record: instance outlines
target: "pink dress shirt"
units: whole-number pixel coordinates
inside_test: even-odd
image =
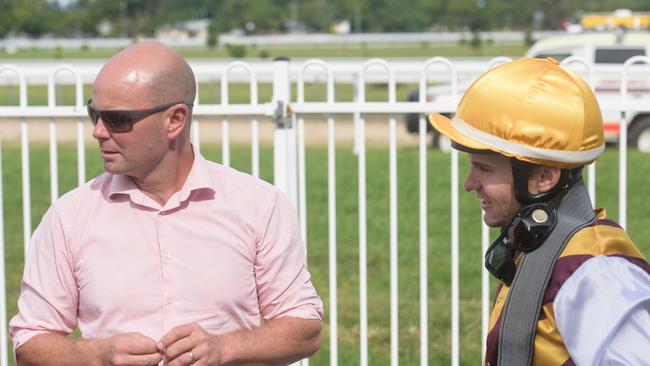
[[[287,316],[309,319],[322,319],[322,303],[311,282],[306,266],[306,254],[295,212],[285,195],[269,184],[251,176],[208,161],[195,151],[195,160],[185,184],[163,207],[142,193],[129,177],[105,173],[60,198],[48,211],[31,239],[18,305],[19,313],[9,322],[15,350],[36,335],[47,332],[68,335],[78,326],[84,338],[103,338],[126,332],[139,332],[157,341],[174,326],[196,322],[213,335],[260,326],[261,320]]]

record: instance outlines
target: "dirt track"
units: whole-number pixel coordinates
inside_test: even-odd
[[[366,119],[366,145],[387,145],[389,137],[388,118],[373,117]],[[327,119],[310,119],[305,121],[305,142],[309,145],[327,145]],[[234,144],[248,144],[251,139],[250,119],[229,119],[229,126],[230,141]],[[200,125],[201,143],[216,143],[221,141],[222,129],[221,119],[209,118],[199,119]],[[337,145],[352,145],[354,140],[354,125],[352,119],[348,117],[338,117],[335,121],[335,135]],[[49,138],[49,119],[37,118],[28,119],[28,131],[30,142],[47,142]],[[72,142],[76,140],[77,128],[77,119],[57,119],[57,142]],[[20,140],[21,133],[20,120],[0,118],[0,137],[3,142]],[[399,146],[417,145],[418,141],[417,135],[411,135],[405,129],[401,116],[396,118],[397,126],[397,137]],[[258,119],[260,143],[271,144],[273,137],[273,123],[268,119]],[[84,118],[84,133],[87,141],[93,141],[91,124]]]

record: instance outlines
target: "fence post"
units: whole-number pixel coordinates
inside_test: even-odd
[[[279,57],[274,59],[273,64],[273,91],[272,102],[274,109],[273,121],[275,125],[274,138],[274,185],[287,194],[294,207],[297,208],[297,163],[296,132],[292,117],[289,113],[288,107],[291,97],[291,91],[289,69],[289,58],[285,57]]]
[[[298,210],[298,181],[297,136],[295,126],[295,114],[290,112],[288,106],[291,100],[291,84],[289,72],[289,58],[285,57],[278,57],[273,60],[273,90],[272,103],[274,107],[273,121],[275,125],[274,138],[274,185],[287,194],[288,197],[296,210]],[[308,359],[304,359],[291,365],[292,366],[304,366],[308,365]]]
[[[0,365],[4,366],[8,365],[8,357],[7,340],[8,336],[7,331],[7,320],[6,311],[7,305],[6,290],[6,286],[4,283],[0,288],[0,326],[2,327],[0,330]],[[4,236],[4,207],[3,184],[2,152],[2,142],[0,137],[0,274],[1,278],[6,280],[5,261],[6,262]]]

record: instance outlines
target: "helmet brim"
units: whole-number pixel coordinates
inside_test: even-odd
[[[453,120],[437,113],[433,113],[429,115],[429,121],[433,127],[452,141],[452,147],[458,150],[473,153],[481,153],[494,152],[505,156],[532,163],[559,167],[560,168],[574,168],[588,164],[595,160],[605,149],[605,144],[586,151],[566,151],[538,148],[523,144],[492,136],[481,131],[478,132],[478,136],[483,138],[492,143],[491,145],[477,140],[460,131],[460,127],[467,128],[468,124],[461,119]]]
[[[489,146],[476,141],[464,135],[456,130],[453,126],[453,122],[450,118],[438,113],[431,113],[428,117],[429,122],[438,132],[447,137],[452,141],[452,147],[457,150],[470,153],[480,153],[497,152]]]

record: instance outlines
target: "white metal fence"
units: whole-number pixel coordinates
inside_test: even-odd
[[[276,127],[273,135],[274,158],[274,184],[287,193],[298,210],[303,237],[307,238],[306,183],[305,135],[305,117],[325,116],[327,127],[327,146],[328,297],[329,348],[331,365],[338,365],[339,355],[337,245],[336,156],[335,130],[337,115],[353,116],[355,127],[355,149],[358,159],[359,340],[359,364],[368,365],[368,270],[367,216],[365,118],[369,115],[386,116],[389,132],[388,148],[389,154],[388,176],[389,189],[390,317],[390,365],[399,365],[399,349],[398,224],[397,145],[396,132],[398,121],[403,113],[453,112],[459,99],[458,79],[459,66],[446,58],[434,58],[420,63],[407,71],[408,77],[397,78],[394,65],[384,60],[374,59],[350,65],[344,72],[354,76],[355,100],[350,102],[335,101],[336,72],[327,61],[309,60],[296,65],[287,60],[279,59],[264,67],[272,69],[273,95],[271,102],[259,102],[258,75],[250,64],[239,61],[229,63],[216,75],[209,75],[221,82],[221,103],[196,103],[194,109],[193,142],[200,149],[200,120],[208,115],[221,117],[221,132],[222,164],[230,165],[229,117],[248,116],[251,126],[251,172],[258,177],[260,160],[258,120],[273,120]],[[49,118],[50,193],[52,202],[58,198],[57,117],[77,118],[77,180],[79,185],[87,180],[84,133],[86,116],[82,77],[76,68],[65,65],[55,65],[48,72],[48,106],[30,106],[27,102],[27,77],[21,67],[14,65],[0,65],[0,81],[12,74],[19,91],[19,103],[15,106],[0,106],[0,116],[20,120],[21,129],[22,195],[24,248],[28,246],[31,233],[30,156],[29,119],[36,117]],[[426,121],[422,116],[419,121],[418,153],[419,211],[419,253],[412,253],[419,256],[420,321],[419,338],[420,365],[428,365],[430,344],[429,338],[428,271],[427,253],[430,249],[428,241],[427,182],[427,146]],[[451,205],[450,217],[451,269],[451,365],[459,365],[459,183],[458,152],[452,151],[450,155],[451,184],[449,194]],[[627,69],[634,63],[650,63],[650,58],[638,56],[629,60],[620,71],[621,85],[620,100],[610,105],[602,105],[603,110],[619,111],[624,121],[626,111],[649,111],[649,101],[631,101],[627,99]],[[622,128],[619,147],[619,223],[626,227],[627,131]],[[75,105],[57,107],[55,100],[57,75],[63,72],[73,76],[75,88]],[[229,85],[235,73],[240,80],[248,80],[250,87],[250,103],[232,105],[229,100]],[[430,80],[449,80],[451,97],[447,102],[427,102],[425,96]],[[0,364],[7,365],[6,298],[5,287],[0,286]],[[396,101],[396,83],[413,80],[415,74],[419,84],[420,102]],[[388,99],[383,102],[366,101],[366,87],[369,79],[386,83]],[[324,101],[305,101],[305,80],[319,80],[325,84],[326,94]],[[482,334],[484,340],[487,332],[489,285],[487,271],[482,271]],[[571,58],[564,61],[570,67],[579,66],[588,80],[592,80],[595,68],[580,59]],[[508,59],[498,58],[490,62],[476,63],[472,73],[477,74]],[[595,201],[595,166],[590,166],[588,180],[591,197]],[[0,249],[4,249],[4,206],[0,213]],[[482,224],[482,244],[484,253],[489,241],[488,228]],[[482,265],[482,253],[477,254],[476,266]],[[291,86],[295,82],[296,98],[291,97]],[[0,203],[2,199],[2,174],[0,174]],[[4,260],[1,260],[0,270],[4,276]],[[197,79],[205,79],[208,75],[198,74]]]

